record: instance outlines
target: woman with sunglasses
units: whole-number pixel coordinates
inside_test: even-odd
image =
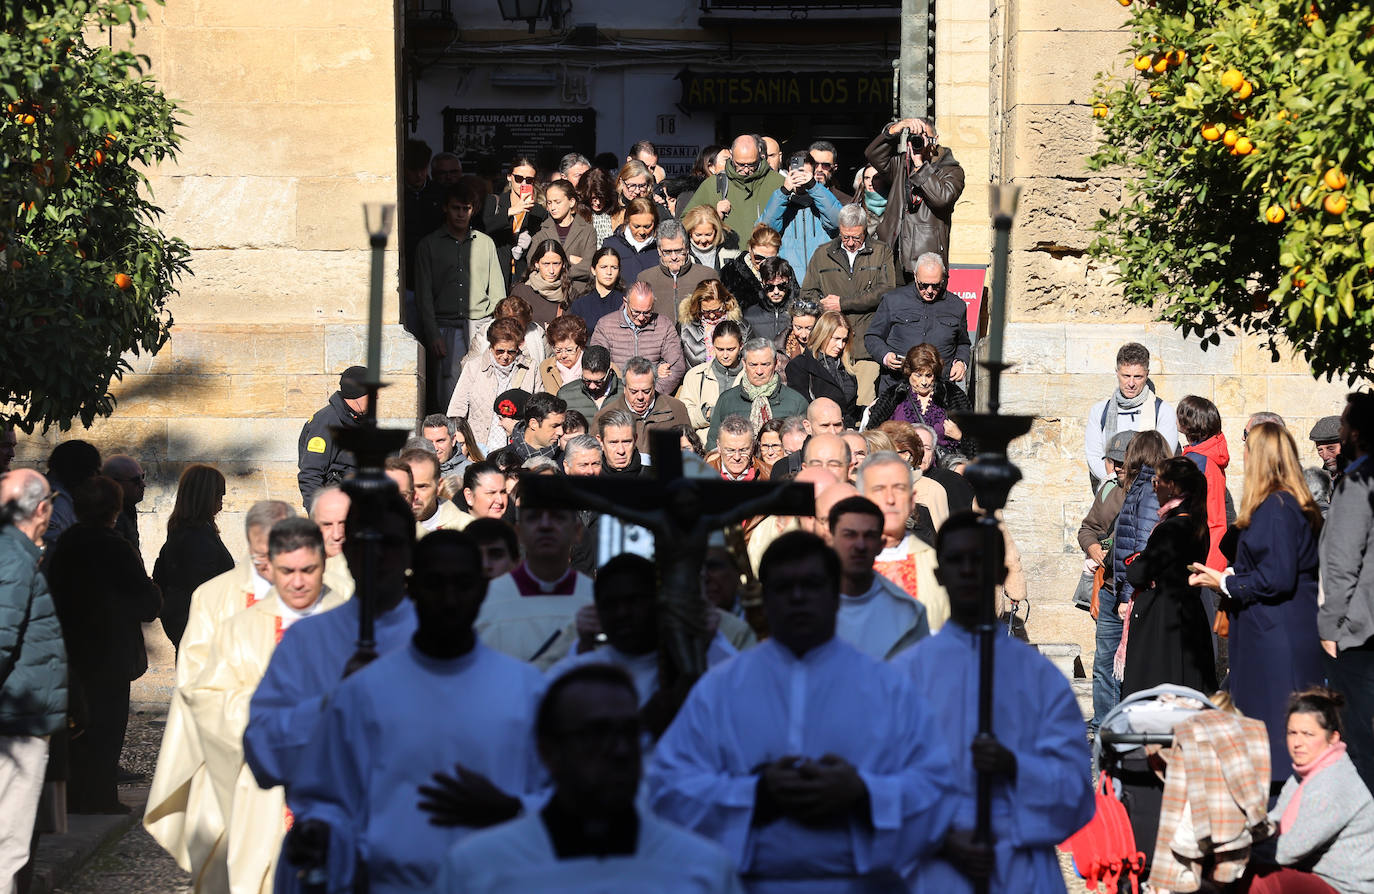
[[[783,371],[790,360],[805,352],[809,343],[814,329],[822,313],[822,307],[814,300],[800,295],[786,306],[790,322],[788,327],[776,338],[774,343],[778,352],[779,372]]]
[[[790,264],[782,257],[772,257],[764,260],[759,266],[761,294],[760,302],[746,308],[744,318],[754,331],[754,335],[775,342],[787,329],[791,322],[788,305],[800,296],[800,286]]]
[[[679,307],[679,330],[683,345],[684,356],[689,367],[706,363],[716,357],[712,342],[714,330],[721,323],[729,319],[742,327],[744,342],[750,337],[750,326],[742,321],[741,311],[737,302],[718,280],[712,279],[700,283]]]
[[[781,244],[781,236],[777,231],[764,224],[758,224],[751,233],[744,251],[733,260],[722,265],[720,271],[721,282],[745,309],[764,303],[763,284],[759,271],[763,261],[779,256]]]
[[[513,388],[536,394],[544,389],[538,369],[520,347],[524,336],[518,322],[510,318],[494,320],[487,331],[490,347],[479,357],[467,359],[445,415],[467,420],[483,452],[488,455],[507,446],[509,439],[500,422],[494,407],[496,397]]]
[[[603,247],[614,249],[620,258],[621,266],[620,275],[623,282],[632,285],[643,271],[656,268],[660,262],[656,239],[658,219],[653,201],[643,196],[631,200],[623,210],[624,224],[605,240]]]
[[[482,230],[494,241],[508,292],[512,281],[521,282],[527,273],[527,260],[525,254],[548,215],[536,190],[537,171],[532,160],[522,156],[515,160],[507,177],[508,189],[487,198],[482,215]]]
[[[652,200],[651,193],[656,182],[652,172],[645,164],[637,160],[630,160],[623,165],[616,179],[616,211],[613,215],[613,221],[617,230],[626,223],[626,213],[630,204],[634,199],[641,198]]]

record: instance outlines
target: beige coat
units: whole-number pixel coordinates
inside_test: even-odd
[[[516,356],[515,369],[504,386],[494,372],[495,362],[492,353],[488,351],[477,358],[465,360],[447,410],[447,415],[456,418],[466,418],[474,435],[483,444],[494,420],[494,401],[500,392],[509,389],[523,389],[533,394],[543,390],[538,372],[530,359],[523,351]]]
[[[717,400],[721,391],[718,381],[710,370],[712,361],[707,362],[689,369],[676,396],[687,408],[690,421],[693,428],[704,434],[710,425],[710,412]],[[737,374],[731,385],[738,385],[741,377]]]

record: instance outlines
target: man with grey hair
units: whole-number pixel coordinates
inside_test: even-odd
[[[867,457],[856,472],[855,486],[860,494],[878,506],[883,513],[883,549],[874,562],[874,569],[922,604],[926,609],[931,632],[937,632],[949,616],[950,609],[947,595],[935,576],[936,559],[934,550],[908,530],[907,522],[916,505],[915,485],[919,475],[894,451],[878,451]]]
[[[1242,441],[1244,441],[1248,435],[1249,430],[1261,422],[1270,422],[1282,427],[1286,428],[1286,423],[1282,416],[1277,413],[1267,410],[1254,413],[1247,420],[1244,427]]]
[[[949,149],[940,145],[938,133],[930,119],[906,118],[885,127],[865,151],[866,159],[890,184],[886,206],[875,235],[894,249],[900,261],[908,270],[914,258],[931,251],[948,263],[952,213],[965,185],[964,171]]]
[[[599,320],[589,341],[589,346],[603,346],[609,351],[612,364],[622,370],[632,357],[642,357],[656,365],[656,386],[660,394],[673,394],[687,372],[681,341],[673,317],[656,312],[654,290],[647,283],[637,282],[626,291],[620,312],[606,315]]]
[[[708,456],[707,463],[720,474],[721,478],[728,481],[749,481],[761,479],[764,471],[762,464],[754,455],[754,432],[745,416],[731,414],[722,421],[718,431],[718,446],[714,454]]]
[[[801,296],[818,303],[822,310],[842,312],[850,329],[850,344],[859,386],[858,403],[865,406],[874,400],[881,358],[871,356],[865,345],[871,322],[883,296],[893,290],[897,283],[896,265],[891,248],[883,241],[869,236],[867,230],[867,213],[862,206],[846,204],[838,214],[838,235],[813,253],[806,265],[801,287]]]
[[[564,473],[571,476],[593,476],[601,471],[602,446],[596,438],[587,434],[574,436],[565,443],[562,464]]]
[[[748,418],[756,435],[764,423],[773,418],[804,415],[809,407],[806,398],[796,391],[783,384],[777,370],[776,348],[768,339],[754,338],[745,343],[743,348],[745,375],[739,384],[722,392],[713,411],[712,422],[705,445],[708,450],[715,449],[720,421],[734,413]]]
[[[743,134],[734,139],[724,171],[703,181],[686,205],[680,209],[681,215],[697,205],[709,205],[715,209],[729,229],[741,234],[749,234],[760,218],[764,207],[770,196],[782,183],[782,176],[768,164],[767,151],[761,138],[751,134]]]
[[[564,445],[562,469],[565,474],[572,476],[593,476],[601,474],[603,452],[601,443],[588,433],[571,437]],[[598,551],[600,542],[600,512],[582,509],[577,512],[578,519],[584,530],[572,553],[572,567],[594,578],[597,568]]]
[[[717,272],[711,267],[694,262],[687,242],[688,236],[680,221],[670,217],[660,223],[657,230],[659,264],[640,273],[637,282],[645,283],[654,291],[656,312],[670,319],[677,319],[679,306],[702,282],[718,278]]]
[[[558,173],[562,178],[567,180],[575,187],[580,186],[582,178],[590,171],[592,164],[585,156],[579,153],[574,152],[564,155],[558,164]]]
[[[597,415],[595,422],[598,440],[602,448],[603,462],[601,474],[612,477],[636,477],[643,474],[643,465],[634,437],[635,422],[633,414],[625,409],[612,409]]]
[[[142,560],[137,514],[137,506],[144,498],[146,486],[146,473],[137,460],[131,456],[123,454],[116,454],[106,458],[102,468],[102,474],[112,479],[119,485],[123,495],[122,508],[115,525],[116,532],[133,546],[135,551]]]
[[[680,425],[690,425],[690,418],[686,406],[678,399],[660,391],[654,364],[644,357],[632,357],[625,364],[623,392],[616,399],[607,403],[597,415],[598,420],[609,413],[618,410],[628,412],[634,421],[636,444],[639,452],[646,455],[650,453],[651,431],[674,428]]]
[[[919,256],[913,265],[915,281],[883,294],[863,340],[868,354],[882,364],[883,372],[879,394],[906,381],[902,370],[907,351],[919,344],[928,343],[937,349],[944,364],[942,375],[965,388],[971,347],[965,302],[947,289],[947,273],[945,265],[938,254],[929,251]]]
[[[0,811],[0,891],[13,891],[14,877],[28,862],[35,818],[44,782],[50,736],[66,728],[67,700],[67,662],[62,631],[45,579],[38,569],[43,534],[51,517],[50,487],[42,475],[30,469],[19,469],[0,476],[0,670],[0,794],[4,809]]]
[[[441,198],[444,191],[456,185],[463,177],[464,172],[461,160],[457,155],[451,152],[444,151],[436,154],[432,158],[430,164],[430,172],[431,182],[437,194],[436,198]]]

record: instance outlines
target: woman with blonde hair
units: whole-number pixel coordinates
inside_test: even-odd
[[[222,542],[215,518],[222,510],[226,487],[225,477],[211,465],[193,464],[186,467],[179,479],[174,506],[167,523],[168,537],[156,560],[152,576],[163,592],[162,622],[164,630],[174,647],[178,647],[187,622],[192,592],[203,583],[235,566],[233,557]]]
[[[777,231],[765,224],[758,224],[748,238],[746,249],[733,260],[720,267],[720,280],[745,309],[765,303],[764,280],[759,267],[766,259],[778,257],[781,246],[781,236]]]
[[[824,397],[835,401],[840,407],[846,427],[856,427],[860,416],[857,404],[857,380],[852,371],[851,338],[852,332],[842,313],[832,311],[821,314],[811,331],[806,350],[788,362],[785,370],[786,384],[811,401]]]
[[[1262,719],[1268,728],[1272,755],[1285,753],[1286,700],[1289,693],[1322,683],[1325,674],[1316,617],[1318,608],[1318,536],[1323,520],[1303,477],[1296,445],[1287,429],[1270,421],[1251,426],[1244,443],[1244,490],[1235,527],[1238,537],[1228,534],[1221,549],[1231,562],[1224,570],[1191,563],[1190,585],[1208,587],[1221,593],[1220,607],[1229,613],[1230,690],[1237,708],[1247,716]],[[1275,782],[1287,778],[1280,761],[1273,761],[1272,770]]]
[[[645,164],[638,160],[629,160],[621,168],[616,179],[616,208],[612,216],[613,227],[618,230],[626,223],[630,204],[637,199],[643,199],[650,202],[650,208],[654,207],[649,195],[656,181],[653,174]]]
[[[689,367],[705,364],[714,359],[715,353],[712,343],[715,327],[726,320],[733,321],[741,327],[744,342],[749,339],[751,330],[743,321],[740,305],[719,280],[711,279],[701,282],[678,308],[678,321],[684,356]]]
[[[719,272],[724,264],[730,262],[739,255],[739,235],[727,229],[715,209],[707,205],[699,205],[686,212],[682,218],[682,224],[689,237],[688,246],[694,262]]]

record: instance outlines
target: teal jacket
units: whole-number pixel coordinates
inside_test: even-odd
[[[0,529],[0,736],[46,736],[63,729],[67,710],[67,660],[62,631],[46,581],[38,567],[41,550],[11,524]]]

